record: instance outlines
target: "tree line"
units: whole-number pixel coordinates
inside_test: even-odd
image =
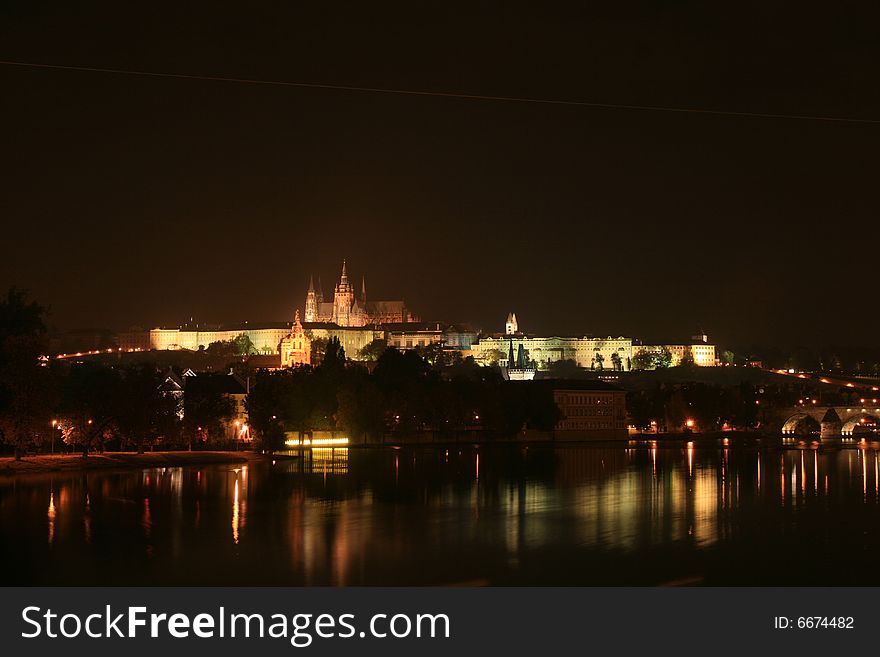
[[[184,377],[186,384],[155,363],[81,362],[46,358],[48,344],[44,308],[28,299],[24,293],[13,288],[0,303],[0,440],[19,457],[29,452],[75,450],[86,456],[93,451],[198,448],[227,448],[234,439],[229,428],[236,411],[232,398],[210,383],[210,375]],[[552,429],[560,416],[549,389],[506,384],[498,370],[479,366],[471,360],[449,359],[436,349],[404,352],[372,346],[377,355],[370,367],[349,361],[337,338],[319,344],[318,364],[285,371],[241,372],[253,379],[246,402],[251,430],[262,446],[272,450],[281,446],[287,433],[325,429],[346,431],[354,437],[397,435],[426,430],[444,433],[478,429],[488,436],[511,434],[523,428]],[[249,352],[246,344],[212,345],[212,352],[228,348],[230,357]],[[240,359],[233,368],[243,368]]]
[[[86,456],[90,451],[109,449],[142,451],[157,444],[175,448],[220,444],[226,436],[223,425],[233,416],[234,408],[230,398],[207,387],[194,386],[185,397],[166,385],[166,374],[154,364],[110,365],[98,362],[80,363],[47,359],[48,345],[44,308],[26,297],[23,291],[12,288],[0,302],[0,440],[19,458],[26,452],[76,450]]]
[[[424,431],[446,434],[478,429],[486,437],[510,435],[524,428],[551,430],[560,416],[550,390],[544,387],[512,385],[504,380],[498,370],[478,366],[472,359],[456,360],[451,364],[434,361],[414,350],[401,351],[392,347],[383,349],[371,371],[364,365],[347,361],[339,341],[335,338],[328,340],[319,367],[304,366],[281,372],[259,371],[246,403],[250,424],[267,449],[280,449],[287,434],[323,430],[345,431],[353,439],[398,436]]]

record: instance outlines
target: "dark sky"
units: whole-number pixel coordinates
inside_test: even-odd
[[[329,290],[343,256],[373,298],[403,298],[426,319],[466,320],[495,331],[513,309],[525,331],[649,336],[693,334],[699,324],[721,343],[874,344],[877,334],[878,200],[880,124],[761,118],[365,93],[0,66],[3,166],[0,208],[4,224],[0,282],[22,286],[52,308],[52,323],[59,328],[175,324],[194,316],[204,321],[284,320],[301,305],[310,271],[321,275]],[[65,65],[471,94],[880,120],[878,16],[860,13],[868,3],[829,2],[816,14],[799,2],[608,2],[574,10],[552,3],[404,3],[44,2],[6,1],[0,10],[0,59]]]

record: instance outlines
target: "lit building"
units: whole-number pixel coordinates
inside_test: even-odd
[[[557,336],[541,337],[518,333],[517,341],[525,350],[529,359],[533,361],[538,370],[547,370],[553,362],[574,361],[579,367],[596,370],[627,371],[631,369],[632,357],[632,339],[621,337],[561,337]],[[491,334],[480,336],[478,340],[472,344],[471,351],[475,361],[485,365],[503,365],[503,361],[508,350],[507,334]],[[516,324],[515,318],[512,313],[509,318]]]
[[[385,341],[385,331],[378,327],[341,327],[332,323],[312,323],[303,325],[305,335],[313,342],[317,340],[328,341],[333,338],[338,339],[345,352],[347,358],[353,360],[359,360],[361,350],[375,340]]]
[[[386,336],[387,346],[402,350],[414,349],[444,342],[444,331],[439,323],[424,323],[404,326],[387,327]]]
[[[394,326],[385,326],[387,346],[402,350],[414,349],[440,343],[448,350],[469,350],[477,337],[477,332],[467,326],[456,324],[445,325],[441,323],[411,323]]]
[[[559,439],[578,440],[593,437],[618,437],[623,438],[627,436],[626,417],[626,392],[620,388],[598,381],[548,381],[553,387],[554,400],[562,415],[556,426],[555,437]]]
[[[506,367],[502,368],[502,372],[507,380],[517,381],[518,380],[523,381],[535,379],[536,369],[535,364],[529,361],[522,343],[518,345],[516,357],[514,355],[513,340],[511,339],[509,345],[509,352]]]
[[[660,356],[664,351],[668,351],[671,357],[670,366],[677,366],[685,362],[692,361],[694,365],[704,367],[712,367],[718,365],[716,354],[716,346],[709,343],[707,334],[696,335],[691,341],[670,341],[656,342],[649,344],[637,344],[632,347],[633,357],[645,353]]]
[[[303,364],[309,364],[311,356],[311,340],[306,334],[301,323],[300,318],[299,309],[295,313],[294,321],[289,334],[282,339],[280,343],[280,359],[281,367],[288,368]]]
[[[518,324],[515,313],[511,312],[508,316],[505,325],[505,335],[513,335],[518,333]]]
[[[156,328],[146,332],[146,340],[151,350],[175,350],[184,349],[194,351],[206,348],[214,342],[226,342],[234,340],[243,335],[248,338],[256,351],[261,354],[277,354],[281,340],[289,334],[290,330],[288,323],[267,323],[253,328],[247,324],[239,326],[203,326],[172,328]]]
[[[325,302],[319,279],[317,290],[311,278],[305,301],[304,322],[309,323],[329,323],[344,327],[360,327],[372,325],[418,321],[408,310],[404,301],[400,300],[388,301],[367,301],[365,280],[362,279],[360,296],[356,295],[354,286],[349,282],[345,260],[343,263],[339,283],[335,286],[333,300]]]

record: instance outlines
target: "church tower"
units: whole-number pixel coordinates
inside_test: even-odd
[[[319,303],[313,282],[313,277],[310,276],[309,286],[306,297],[304,315],[304,319],[306,323],[318,322],[318,303]]]
[[[288,368],[310,363],[311,345],[311,341],[306,334],[300,321],[300,316],[299,311],[297,308],[291,330],[289,334],[281,340],[279,347],[280,353],[280,363],[282,367]]]
[[[513,335],[518,333],[518,326],[517,319],[515,313],[511,312],[508,316],[505,325],[505,334],[509,335]]]
[[[340,280],[335,288],[334,295],[333,316],[332,321],[340,326],[351,326],[356,325],[352,316],[352,310],[355,303],[355,295],[353,286],[349,283],[347,274],[346,263],[343,259],[342,270]]]

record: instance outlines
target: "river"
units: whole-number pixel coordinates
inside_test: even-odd
[[[230,465],[16,476],[0,479],[0,553],[4,585],[621,585],[707,584],[712,585],[880,585],[880,572],[872,566],[880,551],[880,457],[876,444],[814,448],[643,442],[626,446],[566,447],[452,447],[315,449],[308,458]]]

